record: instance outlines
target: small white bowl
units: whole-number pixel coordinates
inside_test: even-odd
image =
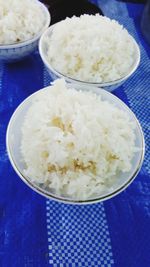
[[[42,10],[44,14],[45,20],[43,27],[40,32],[37,33],[34,37],[30,39],[25,41],[12,44],[8,44],[6,45],[0,44],[0,60],[7,62],[11,62],[20,60],[25,57],[29,55],[33,52],[35,51],[38,46],[38,43],[41,36],[45,30],[49,27],[51,19],[50,14],[46,6],[39,1],[35,0],[39,6]]]
[[[32,180],[24,174],[25,165],[23,161],[20,149],[21,141],[21,135],[22,137],[21,131],[23,122],[27,111],[31,105],[34,98],[41,90],[33,94],[23,101],[18,107],[14,113],[11,118],[7,129],[6,142],[8,155],[11,163],[14,169],[20,178],[31,188],[35,191],[44,196],[51,199],[66,203],[79,204],[89,204],[103,201],[112,197],[118,194],[128,187],[130,183],[134,180],[140,169],[143,161],[145,148],[144,137],[139,123],[132,111],[118,98],[112,94],[104,90],[100,90],[97,88],[93,88],[87,87],[86,90],[93,90],[96,94],[101,95],[102,99],[114,104],[116,106],[126,112],[129,116],[131,121],[134,121],[136,126],[135,131],[136,137],[135,144],[139,149],[135,154],[132,161],[132,167],[130,171],[125,173],[120,173],[114,184],[112,188],[108,188],[101,194],[85,200],[77,199],[73,199],[73,198],[55,194],[49,189],[51,188],[46,188],[42,185],[36,184],[30,181]],[[80,90],[82,87],[76,85],[75,89]],[[50,90],[48,87],[42,90]]]
[[[134,73],[138,66],[140,62],[140,50],[138,45],[132,36],[130,36],[135,48],[134,61],[131,67],[126,75],[121,78],[114,81],[105,82],[101,83],[97,82],[88,82],[75,79],[61,73],[55,69],[54,70],[53,66],[49,63],[47,55],[48,47],[47,41],[46,43],[47,38],[50,38],[55,25],[53,25],[49,27],[42,35],[39,42],[39,52],[43,62],[45,65],[52,79],[54,80],[58,78],[63,78],[69,83],[78,84],[82,86],[82,87],[86,87],[88,86],[93,87],[102,88],[110,92],[112,91],[121,85]],[[60,52],[58,51],[58,53],[62,53]]]

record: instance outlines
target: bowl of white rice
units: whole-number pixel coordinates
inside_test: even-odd
[[[132,111],[120,100],[117,97],[106,91],[88,87],[84,90],[80,90],[80,87],[67,84],[64,79],[58,79],[50,86],[36,92],[23,101],[13,114],[8,125],[6,139],[8,155],[11,163],[16,172],[24,182],[34,190],[48,198],[67,203],[88,204],[106,200],[116,195],[126,188],[134,179],[139,171],[143,161],[144,153],[144,137],[139,123]]]
[[[50,15],[48,10],[44,4],[37,0],[11,0],[3,1],[5,0],[0,0],[0,29],[1,27],[0,34],[0,60],[5,61],[14,61],[19,60],[30,54],[36,50],[38,46],[38,42],[40,37],[45,30],[49,27],[50,21]]]
[[[40,39],[39,46],[39,50],[42,60],[51,76],[54,79],[62,77],[68,82],[73,83],[77,83],[84,87],[89,86],[103,88],[111,91],[119,86],[134,73],[138,66],[140,61],[140,52],[138,44],[125,28],[116,21],[97,14],[98,15],[82,15],[79,17],[74,16],[61,21],[50,27],[44,32]]]

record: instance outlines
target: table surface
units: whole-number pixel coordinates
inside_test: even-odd
[[[132,110],[135,113],[141,124],[144,132],[146,144],[146,150],[145,159],[141,170],[134,182],[123,192],[110,200],[97,204],[85,206],[75,206],[62,204],[48,200],[29,189],[18,177],[12,168],[8,159],[5,143],[5,135],[8,122],[14,110],[27,96],[50,83],[50,79],[46,70],[43,65],[38,52],[32,55],[20,62],[11,64],[6,64],[0,63],[0,182],[0,267],[45,267],[49,266],[60,267],[76,267],[80,266],[95,267],[150,267],[150,156],[150,134],[149,136],[150,125],[150,47],[143,38],[140,28],[140,21],[144,5],[105,0],[92,1],[100,6],[106,15],[117,20],[127,28],[137,41],[140,47],[141,53],[141,63],[135,74],[113,93],[123,100]]]

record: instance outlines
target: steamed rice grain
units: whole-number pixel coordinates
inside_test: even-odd
[[[130,121],[128,114],[110,103],[101,99],[101,97],[91,92],[76,91],[75,89],[68,89],[63,79],[55,81],[53,85],[47,90],[39,91],[27,112],[23,124],[22,129],[21,152],[26,166],[24,172],[32,182],[48,187],[50,191],[55,193],[69,196],[78,199],[86,199],[102,192],[107,188],[112,187],[120,172],[128,172],[130,171],[135,150],[135,124]]]

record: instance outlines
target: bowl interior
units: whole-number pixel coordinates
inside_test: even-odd
[[[130,119],[136,123],[136,127],[135,131],[136,135],[136,147],[138,147],[138,151],[136,152],[132,161],[132,167],[130,172],[120,173],[116,179],[113,186],[107,188],[101,195],[96,195],[88,200],[73,199],[69,197],[64,195],[58,196],[48,188],[46,188],[42,185],[37,185],[39,184],[32,183],[29,177],[25,177],[23,171],[25,167],[22,157],[20,149],[21,139],[21,130],[23,122],[24,117],[34,98],[36,94],[40,93],[41,90],[35,93],[29,97],[23,102],[20,105],[16,110],[10,120],[7,131],[6,144],[7,142],[7,149],[10,160],[13,167],[22,180],[27,184],[33,189],[39,193],[47,197],[62,201],[62,202],[81,203],[90,203],[102,201],[111,197],[117,194],[126,188],[133,180],[140,169],[143,160],[144,154],[144,139],[142,131],[138,121],[135,116],[129,108],[120,100],[116,97],[110,93],[104,90],[100,90],[94,87],[92,90],[97,94],[101,95],[102,99],[108,101],[128,113]],[[81,87],[76,85],[76,89],[80,91]],[[91,90],[91,88],[87,86],[86,90]],[[48,87],[42,90],[50,90]]]
[[[57,70],[49,63],[47,55],[48,49],[48,43],[47,41],[51,36],[54,29],[55,25],[52,25],[44,32],[40,39],[39,46],[39,51],[42,59],[47,68],[53,73],[59,77],[64,77],[67,82],[81,84],[86,86],[90,84],[92,86],[97,87],[99,86],[104,87],[113,85],[118,84],[120,84],[133,74],[134,72],[137,68],[139,64],[140,60],[140,50],[138,45],[132,36],[130,34],[130,37],[133,43],[135,48],[134,51],[134,59],[133,63],[130,68],[128,72],[128,73],[121,78],[116,80],[104,82],[88,82],[76,79],[73,78],[66,75],[65,75]]]

